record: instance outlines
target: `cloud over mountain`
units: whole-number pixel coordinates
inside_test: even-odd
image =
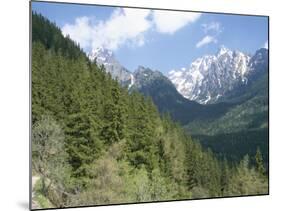
[[[212,43],[217,43],[217,39],[214,37],[209,35],[205,35],[207,36],[203,37],[203,39],[202,39],[196,44],[196,48],[199,48],[205,45]]]
[[[82,48],[95,49],[99,47],[103,47],[114,51],[123,45],[127,45],[135,47],[144,45],[147,41],[146,33],[150,30],[153,30],[158,33],[173,34],[180,29],[187,25],[193,23],[200,18],[201,13],[187,12],[165,11],[157,10],[154,11],[146,9],[122,8],[116,8],[107,20],[97,20],[94,18],[85,16],[76,18],[74,23],[67,23],[62,27],[62,31],[65,36],[68,35],[74,40],[79,43]]]

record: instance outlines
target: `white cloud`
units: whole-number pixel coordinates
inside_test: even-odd
[[[153,11],[145,9],[119,8],[114,10],[110,17],[107,20],[99,21],[94,18],[82,17],[77,18],[73,24],[66,24],[62,27],[62,31],[65,36],[68,35],[75,41],[79,43],[82,48],[95,49],[101,46],[111,50],[117,50],[121,45],[138,46],[143,46],[147,41],[146,32],[152,29],[159,33],[165,33],[172,34],[181,28],[196,21],[201,15],[200,13],[167,11],[159,11],[157,10]]]
[[[119,9],[115,10],[110,18],[105,22],[101,22],[98,26],[94,28],[92,48],[97,48],[95,47],[103,46],[109,49],[114,50],[118,48],[121,45],[127,42],[131,44],[140,46],[145,43],[144,34],[146,31],[152,27],[152,25],[148,19],[150,12],[149,10],[144,10],[127,8],[125,9]]]
[[[269,49],[268,48],[268,40],[264,43],[263,48]]]
[[[207,33],[211,31],[216,33],[220,33],[222,32],[222,28],[220,23],[218,22],[211,22],[207,24],[202,24],[203,30],[206,34]]]
[[[92,35],[92,28],[90,24],[90,18],[86,17],[78,17],[80,18],[76,18],[75,22],[73,25],[69,24],[64,25],[62,29],[62,31],[65,36],[68,35],[75,41],[79,43],[82,48],[86,48],[90,46],[91,45]]]
[[[217,39],[215,37],[208,35],[206,36],[196,44],[196,48],[199,48],[205,45],[212,43],[217,43]]]
[[[113,50],[117,49],[121,44],[127,43],[138,46],[144,45],[145,41],[144,33],[152,27],[152,23],[147,19],[151,11],[138,9],[127,8],[125,9],[116,9],[112,14],[108,20],[104,21],[99,21],[94,24],[91,23],[90,19],[86,17],[78,18],[76,19],[74,25],[66,24],[62,29],[64,35],[68,34],[71,38],[77,42],[84,48],[90,47],[94,49],[101,46]]]
[[[157,10],[153,12],[153,14],[152,18],[158,32],[163,33],[173,34],[174,33],[178,30],[185,26],[194,22],[200,18],[201,14],[202,13],[187,12],[167,11],[165,11]]]
[[[216,43],[218,42],[217,38],[222,31],[222,27],[220,23],[218,22],[209,22],[211,23],[206,23],[201,25],[205,34],[205,35],[202,40],[201,40],[196,44],[196,48],[199,48],[205,45],[211,44],[212,43]]]

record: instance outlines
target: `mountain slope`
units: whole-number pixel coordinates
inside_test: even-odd
[[[217,118],[225,113],[234,104],[228,103],[221,103],[209,105],[202,105],[194,101],[189,100],[185,98],[177,91],[175,87],[169,79],[160,72],[151,70],[151,69],[140,66],[134,73],[135,82],[133,86],[132,85],[132,90],[135,89],[147,96],[150,96],[157,107],[161,113],[169,113],[173,119],[179,122],[184,125],[188,123],[197,119],[204,120]]]
[[[268,98],[268,73],[264,72],[257,80],[237,91],[233,90],[233,95],[227,97],[227,101],[237,105],[231,108],[223,115],[216,119],[210,120],[196,120],[186,125],[185,128],[188,133],[192,134],[192,137],[198,139],[199,141],[204,147],[209,148],[222,158],[226,157],[227,159],[235,161],[240,160],[244,153],[248,153],[252,158],[255,154],[255,149],[260,148],[267,164],[268,158],[268,143],[269,139],[268,120],[269,115]]]
[[[135,88],[146,95],[151,97],[153,101],[161,113],[169,113],[174,120],[178,121],[185,126],[186,131],[199,141],[205,148],[210,148],[221,158],[225,157],[233,161],[239,161],[245,153],[254,156],[255,150],[259,147],[264,155],[265,160],[268,161],[268,66],[267,51],[261,50],[256,53],[264,52],[263,60],[259,57],[259,65],[256,67],[262,67],[258,70],[254,70],[251,75],[248,75],[248,83],[238,85],[233,89],[225,94],[217,103],[204,105],[189,100],[185,98],[178,92],[169,79],[158,71],[154,71],[148,68],[139,67],[135,72],[134,76],[135,80]],[[252,64],[257,64],[257,60],[251,59]]]
[[[134,90],[138,91],[147,96],[150,96],[160,112],[163,113],[169,113],[174,120],[179,122],[184,125],[196,119],[212,119],[222,115],[233,105],[229,103],[221,103],[214,105],[205,106],[185,98],[179,93],[171,81],[159,71],[154,71],[148,68],[141,67],[140,65],[132,74],[118,62],[112,52],[106,49],[101,48],[97,49],[89,56],[91,61],[96,61],[99,66],[103,65],[107,71],[123,85],[128,86],[130,93]]]
[[[161,113],[169,113],[173,119],[179,122],[183,125],[192,133],[205,134],[209,134],[221,132],[232,132],[246,129],[252,125],[260,125],[256,121],[260,121],[260,124],[266,125],[267,117],[266,119],[267,106],[266,108],[268,84],[267,80],[268,58],[268,49],[259,49],[254,56],[250,57],[238,51],[232,51],[223,47],[218,52],[216,56],[206,56],[198,59],[191,66],[191,73],[175,72],[173,75],[179,78],[183,75],[194,74],[192,79],[202,79],[200,83],[201,87],[195,84],[195,88],[199,90],[200,96],[203,96],[206,90],[212,89],[213,93],[220,92],[220,96],[215,99],[216,103],[212,104],[202,105],[194,101],[184,98],[178,91],[172,82],[160,72],[139,66],[133,74],[121,66],[114,56],[113,53],[105,49],[97,49],[91,58],[97,61],[97,63],[110,67],[111,73],[124,82],[122,78],[124,72],[127,77],[126,80],[130,78],[129,91],[136,90],[151,98]],[[210,98],[208,102],[212,102],[215,100]],[[198,71],[203,73],[199,75]],[[219,86],[218,90],[215,86]]]
[[[223,116],[215,120],[207,121],[202,121],[198,120],[186,126],[186,127],[190,132],[200,134],[205,134],[212,135],[220,133],[226,133],[257,129],[268,127],[268,49],[259,49],[251,59],[249,63],[249,67],[251,68],[251,72],[247,75],[248,79],[246,84],[240,84],[240,86],[237,86],[232,90],[228,92],[217,101],[220,102],[226,102],[231,103],[237,105],[232,108]]]
[[[247,75],[248,79],[246,84],[241,84],[234,89],[225,93],[225,95],[220,98],[217,102],[241,102],[246,100],[259,94],[267,94],[268,90],[268,50],[263,48],[258,50],[257,50],[255,54],[251,59],[249,63],[249,67],[252,71]]]

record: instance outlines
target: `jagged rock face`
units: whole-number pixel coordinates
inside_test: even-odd
[[[254,80],[256,79],[266,71],[268,70],[268,49],[262,48],[258,50],[257,50],[254,56],[251,58],[248,67],[249,65],[250,72],[248,76],[249,80]]]
[[[134,87],[138,89],[140,89],[145,86],[157,79],[165,77],[166,78],[161,72],[155,70],[155,71],[152,70],[148,68],[142,67],[144,66],[139,66],[134,72],[133,76],[134,78]],[[168,78],[167,80],[169,80]]]
[[[250,56],[241,52],[237,51],[233,51],[226,48],[222,46],[216,55],[208,55],[197,59],[191,64],[189,69],[173,70],[168,74],[169,79],[173,82],[177,89],[185,98],[196,101],[202,104],[213,103],[230,90],[231,90],[241,83],[247,83],[247,75],[251,72],[251,68],[249,68]]]
[[[95,61],[96,61],[99,66],[104,65],[106,72],[110,73],[112,77],[112,78],[116,79],[124,86],[132,86],[134,79],[133,81],[133,76],[129,70],[128,70],[124,67],[116,60],[114,55],[113,52],[107,49],[100,47],[96,49],[89,55],[90,60]]]

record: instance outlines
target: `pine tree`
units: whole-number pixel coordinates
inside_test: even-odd
[[[263,176],[265,174],[265,170],[263,162],[263,160],[261,152],[259,148],[258,147],[256,153],[255,158],[256,164],[256,168],[259,174]]]
[[[222,196],[224,196],[230,181],[230,175],[231,177],[230,172],[231,174],[228,163],[225,157],[222,164],[221,182],[221,192]]]
[[[198,146],[193,144],[191,141],[189,141],[187,142],[186,153],[186,184],[189,190],[191,190],[195,187],[198,186],[198,179],[196,175],[196,168],[198,167],[197,158],[198,153],[199,153],[197,148]]]
[[[126,137],[126,108],[122,101],[121,93],[120,88],[117,88],[116,85],[115,86],[111,88],[111,97],[112,98],[108,99],[108,103],[105,105],[104,112],[104,120],[105,124],[101,132],[101,135],[107,144],[111,144],[117,142],[118,142]]]
[[[69,161],[73,168],[74,172],[74,176],[80,180],[79,184],[83,186],[87,186],[91,177],[92,173],[91,169],[91,165],[95,159],[99,156],[100,150],[100,142],[96,136],[92,136],[91,129],[91,125],[88,116],[80,112],[78,113],[70,114],[66,120],[66,129],[65,127],[66,135],[66,145],[69,156]]]

